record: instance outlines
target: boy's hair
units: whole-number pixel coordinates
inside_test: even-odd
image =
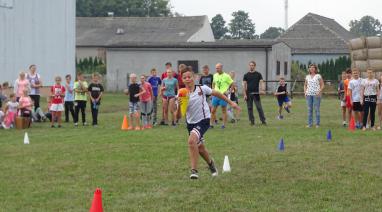
[[[94,72],[92,75],[92,77],[100,77],[100,74],[98,72]]]
[[[9,87],[9,82],[5,82],[1,85],[4,87]]]
[[[285,80],[285,78],[284,77],[280,77],[279,80],[282,81],[280,80]]]
[[[345,72],[348,74],[351,74],[352,72],[351,68],[347,68]]]
[[[55,78],[55,82],[56,80],[60,80],[61,81],[62,80],[60,76],[56,76]]]
[[[357,68],[353,68],[352,71],[352,73],[357,72],[359,72],[359,69]]]
[[[15,97],[15,93],[12,93],[8,96],[11,98]]]
[[[167,62],[166,61],[165,66],[171,66],[172,68],[172,63],[171,62]]]
[[[84,74],[80,71],[78,71],[77,74],[77,76],[82,76]]]
[[[249,64],[251,64],[251,63],[255,65],[256,67],[256,62],[254,61],[250,61]]]
[[[370,71],[374,72],[374,69],[372,67],[368,67],[366,71]]]
[[[31,64],[29,67],[29,69],[30,69],[35,66],[37,66],[35,64]]]
[[[181,73],[183,69],[184,70],[187,66],[184,64],[180,64],[179,66],[179,70]]]
[[[209,66],[207,65],[205,65],[201,68],[204,69],[209,69]]]
[[[153,67],[150,71],[150,73],[158,71],[154,68]]]
[[[64,77],[66,78],[70,77],[71,79],[71,75],[69,74],[68,74]]]
[[[184,70],[181,71],[181,75],[182,75],[187,72],[191,72],[193,74],[194,73],[191,66],[187,66]]]

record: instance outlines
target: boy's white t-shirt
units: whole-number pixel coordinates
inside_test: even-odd
[[[360,78],[356,79],[352,79],[349,83],[348,90],[349,88],[352,92],[352,102],[360,102],[361,100],[361,93],[362,79]]]
[[[376,79],[368,80],[370,79],[365,79],[362,81],[362,85],[365,89],[364,90],[364,96],[377,95],[377,90],[379,85],[379,81]]]
[[[204,119],[210,118],[211,116],[209,106],[206,100],[206,95],[211,95],[212,93],[212,89],[205,85],[201,86],[195,86],[194,90],[189,94],[189,99],[187,109],[186,117],[187,123],[191,124],[195,124],[199,122]]]
[[[7,101],[8,111],[16,113],[17,111],[17,107],[18,109],[19,103],[17,102],[13,102],[9,101],[8,103]]]

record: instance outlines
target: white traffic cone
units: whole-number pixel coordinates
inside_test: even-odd
[[[227,154],[224,159],[223,168],[223,173],[226,172],[231,172],[231,169],[229,161]]]
[[[24,139],[24,144],[29,144],[30,142],[29,143],[29,138],[27,132],[25,132]]]

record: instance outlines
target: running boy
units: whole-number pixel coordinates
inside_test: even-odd
[[[354,117],[356,124],[356,128],[360,129],[362,126],[362,114],[363,108],[361,104],[361,86],[362,80],[359,76],[359,70],[355,67],[352,72],[353,76],[353,80],[350,80],[348,89],[349,91],[350,100],[352,107]]]
[[[61,128],[61,115],[63,110],[64,112],[64,107],[65,87],[61,85],[61,80],[62,80],[60,76],[56,76],[58,77],[55,77],[55,85],[52,86],[51,89],[52,103],[50,109],[52,116],[51,123],[51,127],[53,128],[55,127],[54,123],[57,122],[58,124],[57,128]]]
[[[82,73],[80,72],[78,72],[77,76],[77,80],[74,84],[75,98],[74,97],[75,103],[75,118],[74,120],[76,128],[78,125],[79,117],[79,113],[81,109],[82,121],[83,126],[87,126],[86,119],[86,113],[85,115],[86,109],[87,96],[88,88],[88,84],[84,79],[84,77]]]
[[[276,92],[273,94],[277,97],[279,109],[278,112],[279,113],[278,118],[279,120],[283,119],[282,112],[283,107],[288,113],[290,113],[290,109],[292,106],[292,104],[289,98],[288,99],[287,85],[285,82],[285,78],[280,76],[279,85]]]
[[[98,125],[98,117],[99,107],[101,103],[101,98],[103,94],[104,90],[103,86],[100,82],[100,75],[97,73],[93,73],[92,77],[92,81],[89,85],[88,90],[90,98],[91,107],[92,117],[92,126],[94,126],[94,127]]]
[[[140,116],[139,97],[146,91],[142,89],[142,88],[137,82],[137,75],[133,73],[134,74],[130,74],[130,84],[126,90],[125,89],[125,94],[130,96],[129,97],[129,115],[130,115],[128,131],[133,129],[134,119],[136,123],[135,128],[135,130],[140,130]]]
[[[211,114],[208,105],[206,101],[206,95],[210,95],[215,96],[229,103],[235,110],[240,110],[237,104],[228,99],[226,96],[217,91],[213,90],[207,86],[203,85],[204,86],[197,85],[196,87],[194,80],[194,74],[191,69],[187,67],[182,74],[183,83],[184,81],[186,87],[189,91],[189,98],[187,110],[186,115],[186,119],[187,127],[189,134],[188,142],[189,150],[189,154],[191,166],[191,172],[190,179],[199,179],[197,168],[199,155],[206,161],[213,176],[217,176],[218,172],[216,168],[213,160],[210,156],[204,144],[204,135],[209,128]],[[180,109],[178,109],[177,116],[180,117],[181,115]]]

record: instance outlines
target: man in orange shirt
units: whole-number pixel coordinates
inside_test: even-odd
[[[346,107],[348,111],[348,116],[349,124],[352,114],[352,107],[350,99],[350,94],[348,90],[349,83],[352,78],[352,72],[350,68],[347,68],[346,71],[346,79],[344,81],[344,87],[345,97]],[[346,123],[345,124],[346,126]]]

